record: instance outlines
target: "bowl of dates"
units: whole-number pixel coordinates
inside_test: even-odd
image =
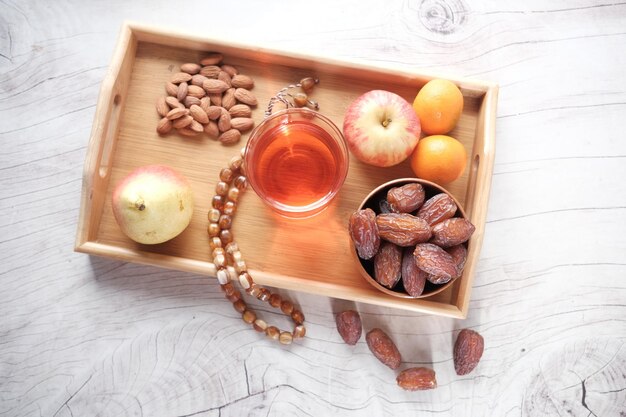
[[[419,298],[431,296],[445,290],[462,275],[468,251],[468,242],[475,230],[458,201],[442,187],[432,182],[415,178],[403,178],[384,183],[372,191],[350,217],[348,227],[357,266],[365,279],[378,290],[390,295],[403,298]]]

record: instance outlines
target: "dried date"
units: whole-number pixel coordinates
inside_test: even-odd
[[[416,244],[428,241],[431,236],[431,227],[423,220],[410,214],[402,213],[388,213],[378,215],[376,219],[379,235],[383,239],[403,247],[412,246]]]
[[[347,345],[355,345],[361,337],[362,331],[362,325],[360,315],[355,310],[346,310],[336,315],[336,324],[338,332]]]
[[[471,236],[475,230],[474,224],[463,218],[450,218],[436,224],[432,228],[432,236],[431,243],[435,244],[443,248],[454,246],[466,242]]]
[[[387,242],[382,242],[379,251],[374,259],[374,277],[378,283],[388,288],[392,288],[397,284],[401,277],[402,253],[402,249],[393,243]]]
[[[413,297],[419,297],[423,292],[426,281],[427,273],[418,268],[413,254],[414,248],[406,248],[403,253],[401,275],[402,282],[406,292]]]
[[[482,336],[475,331],[468,329],[463,329],[458,335],[454,347],[453,355],[455,371],[456,371],[457,375],[465,375],[471,372],[476,367],[482,356],[484,349],[484,340]]]
[[[431,226],[443,220],[453,217],[457,210],[456,204],[450,196],[444,193],[440,193],[427,200],[417,212],[417,217],[418,217],[424,220]]]
[[[419,208],[423,204],[425,197],[425,191],[422,185],[418,183],[410,183],[403,186],[390,189],[387,194],[387,200],[392,211],[398,213],[408,213],[413,212]]]
[[[349,233],[353,241],[359,257],[366,260],[373,258],[379,250],[380,244],[380,238],[376,221],[376,216],[373,210],[369,209],[364,209],[356,212],[351,215],[349,221]]]
[[[467,250],[465,246],[461,244],[459,244],[446,249],[446,252],[450,254],[456,266],[457,271],[457,275],[460,276],[464,268],[467,258]]]
[[[366,341],[369,348],[376,358],[380,360],[384,364],[390,368],[395,370],[401,365],[401,355],[395,344],[389,336],[382,330],[376,327],[366,334]]]
[[[402,388],[409,391],[425,390],[437,388],[436,376],[433,369],[422,367],[415,367],[404,370],[397,376],[397,384]]]
[[[440,247],[430,243],[417,244],[414,253],[416,263],[419,268],[428,274],[427,279],[434,284],[444,284],[457,277],[457,269],[452,256]]]

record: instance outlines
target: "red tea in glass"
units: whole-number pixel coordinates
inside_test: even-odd
[[[246,148],[245,160],[247,173],[251,186],[268,205],[283,215],[290,217],[308,217],[324,209],[340,189],[346,177],[348,168],[348,152],[341,132],[331,121],[318,113],[307,109],[288,109],[266,118],[252,133]]]

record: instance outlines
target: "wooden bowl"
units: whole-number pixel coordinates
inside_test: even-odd
[[[357,210],[368,208],[373,210],[376,214],[380,214],[379,202],[386,197],[388,191],[392,188],[402,186],[411,183],[419,183],[424,187],[425,193],[425,201],[437,194],[442,193],[448,194],[453,200],[457,206],[457,210],[454,217],[459,217],[466,218],[466,215],[458,200],[451,194],[438,184],[429,181],[416,178],[401,178],[384,183],[373,190],[363,201]],[[373,258],[369,260],[364,260],[359,258],[355,247],[354,246],[352,251],[359,271],[366,281],[381,292],[395,297],[404,298],[422,298],[432,296],[443,291],[454,283],[459,277],[455,278],[444,284],[437,285],[427,281],[422,294],[416,297],[412,296],[405,292],[401,280],[391,289],[383,286],[374,279],[374,265]],[[467,242],[464,243],[467,249]]]

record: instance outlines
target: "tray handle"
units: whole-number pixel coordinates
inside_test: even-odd
[[[137,41],[129,24],[124,24],[121,29],[109,69],[102,83],[97,104],[83,172],[81,204],[75,248],[78,252],[86,242],[95,240],[102,215],[107,188],[110,180],[112,164],[122,111],[124,106],[137,45]]]

